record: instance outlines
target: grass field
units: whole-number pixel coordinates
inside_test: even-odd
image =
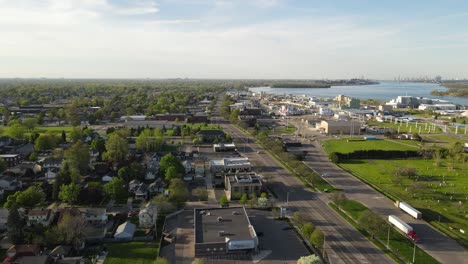
[[[158,253],[158,244],[153,242],[129,242],[127,243],[122,243],[108,244],[107,247],[109,253],[104,263],[105,264],[154,264]]]
[[[345,138],[341,139],[333,139],[322,142],[322,146],[327,153],[335,152],[344,153],[350,153],[354,151],[361,150],[417,150],[419,147],[416,142],[408,140],[380,140],[382,139],[375,140],[371,140],[367,141],[360,138]]]
[[[391,227],[390,229],[389,246],[392,251],[401,258],[407,261],[412,261],[413,251],[413,243],[407,238],[403,234],[399,233],[396,229]],[[369,209],[366,206],[354,200],[347,200],[340,208],[345,211],[346,211],[347,215],[339,211],[332,203],[331,207],[338,211],[339,213],[362,233],[372,241],[371,236],[367,232],[366,228],[361,227],[357,221],[362,212]],[[416,251],[415,263],[422,263],[427,264],[438,263],[435,259],[417,246]],[[385,232],[376,235],[379,241],[373,242],[386,253],[389,251],[386,247],[387,236],[388,236],[387,232]],[[396,261],[402,263],[397,258]],[[347,216],[351,216],[351,219]]]
[[[403,200],[408,202],[421,211],[425,220],[442,229],[465,245],[468,245],[468,240],[467,236],[458,231],[461,229],[468,230],[468,222],[466,209],[468,196],[468,163],[457,162],[452,170],[451,160],[443,160],[441,166],[436,167],[433,160],[413,159],[406,160],[350,160],[340,163],[340,166],[373,185],[395,200]],[[411,177],[402,176],[401,183],[394,182],[394,175],[396,170],[403,167],[412,167],[417,169],[417,176]],[[412,186],[416,181],[423,184],[417,189],[413,191]]]

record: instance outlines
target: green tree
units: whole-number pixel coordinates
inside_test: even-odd
[[[175,179],[171,180],[169,187],[169,195],[168,197],[169,201],[173,203],[176,207],[181,208],[189,197],[189,191],[186,185],[183,181],[183,180],[179,179]]]
[[[80,112],[79,110],[76,102],[72,102],[70,105],[69,104],[65,110],[65,111],[68,122],[73,126],[79,126],[81,123],[78,113]]]
[[[33,131],[34,129],[38,124],[38,120],[35,118],[26,118],[23,120],[23,124],[29,131]]]
[[[225,195],[221,196],[221,197],[219,201],[219,203],[221,206],[225,206],[229,205],[229,201],[226,195]]]
[[[62,143],[66,143],[67,141],[67,136],[65,130],[62,130],[61,137]]]
[[[18,123],[13,123],[7,128],[5,133],[9,136],[15,139],[19,140],[23,140],[25,137],[26,128],[22,125]]]
[[[39,204],[40,204],[44,203],[46,196],[44,192],[40,187],[36,186],[31,186],[26,189],[27,190],[22,191],[18,191],[16,192],[12,195],[8,196],[7,200],[5,204],[5,208],[9,208],[14,204],[19,206],[20,207],[28,208],[32,208]]]
[[[102,157],[102,154],[106,151],[105,142],[103,139],[99,138],[97,138],[92,141],[90,145],[91,149],[98,152],[99,154],[99,159],[103,158]]]
[[[73,183],[71,183],[67,185],[63,184],[61,187],[61,189],[58,196],[61,201],[66,202],[72,204],[76,202],[78,198],[78,196],[80,192],[80,185],[77,184],[72,182]]]
[[[0,158],[0,173],[2,173],[6,170],[7,166],[7,162],[2,158]]]
[[[344,192],[335,192],[331,194],[331,199],[335,205],[339,208],[347,201],[346,194],[345,196]]]
[[[166,196],[162,194],[155,196],[151,201],[151,203],[155,204],[157,206],[159,215],[164,216],[173,212],[176,210],[176,206],[170,202]]]
[[[301,226],[303,225],[309,220],[306,213],[303,211],[295,211],[292,216],[293,222],[299,226]]]
[[[239,203],[243,205],[247,204],[248,200],[247,194],[245,192],[241,197]]]
[[[166,182],[170,182],[172,180],[177,178],[181,178],[182,175],[178,173],[176,168],[174,166],[170,166],[170,167],[166,169],[165,178],[164,178]]]
[[[114,164],[122,162],[127,158],[128,152],[128,144],[126,139],[122,137],[117,133],[112,133],[114,134],[111,134],[105,146],[106,147],[106,151],[103,155],[103,159],[109,161],[114,162]]]
[[[117,174],[119,178],[120,178],[126,182],[129,182],[135,178],[135,175],[134,175],[132,170],[127,166],[124,166],[119,169]]]
[[[205,264],[204,259],[200,258],[195,258],[192,262],[192,264],[204,264],[204,262]]]
[[[340,162],[340,160],[338,154],[334,152],[330,153],[328,157],[329,157],[329,160],[336,164]]]
[[[114,177],[110,182],[106,183],[103,187],[104,191],[108,197],[117,201],[121,201],[128,197],[128,192],[124,180],[118,177]]]
[[[300,227],[301,231],[305,236],[306,237],[310,237],[315,230],[316,229],[314,225],[312,223],[308,222],[309,223],[306,223]]]
[[[57,225],[57,228],[63,236],[62,236],[64,244],[71,245],[77,251],[85,240],[86,222],[83,215],[80,214],[74,215],[68,212],[65,212],[62,217],[60,221]]]
[[[89,145],[85,144],[80,141],[79,141],[74,144],[67,150],[66,150],[64,155],[66,160],[75,165],[78,169],[81,175],[86,175],[89,169],[90,156]]]
[[[80,128],[81,127],[73,127],[73,128],[70,133],[70,140],[73,142],[79,142],[77,141],[81,140],[82,136],[82,132]]]
[[[161,158],[160,163],[159,171],[160,175],[166,175],[166,170],[170,167],[174,167],[175,171],[179,174],[182,175],[185,173],[185,169],[184,167],[178,158],[170,154],[167,154]]]
[[[158,257],[156,261],[155,260],[155,264],[170,264],[170,262],[166,259],[162,257]]]
[[[311,243],[317,247],[319,247],[323,246],[324,240],[324,235],[320,230],[316,229],[315,229],[310,236],[309,240],[310,240]]]
[[[42,133],[44,134],[40,134],[38,138],[35,141],[35,149],[39,151],[51,150],[55,148],[59,142],[60,140],[58,136],[53,133]]]
[[[376,235],[380,234],[387,229],[387,227],[386,223],[380,216],[369,210],[365,210],[367,211],[362,212],[358,219],[358,223],[364,228],[371,234],[372,238]]]
[[[24,221],[21,217],[18,210],[19,206],[15,203],[13,203],[9,209],[6,225],[8,227],[9,231],[8,233],[13,244],[22,244],[24,237],[23,229],[25,225]]]

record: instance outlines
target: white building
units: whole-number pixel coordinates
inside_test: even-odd
[[[52,221],[53,221],[54,215],[51,209],[33,209],[29,210],[27,215],[27,219],[26,221],[28,226],[37,225],[39,224],[45,227],[49,226]]]
[[[114,238],[119,239],[129,239],[133,238],[136,229],[136,225],[133,224],[129,222],[122,223],[124,224],[119,225],[114,235]]]
[[[417,108],[420,110],[457,110],[456,105],[452,104],[422,104]]]
[[[88,207],[84,208],[79,208],[79,210],[81,214],[89,224],[106,224],[108,219],[106,208]]]
[[[220,160],[211,160],[210,163],[210,167],[212,172],[233,171],[250,171],[251,169],[251,163],[250,163],[248,158],[242,157],[238,158],[224,158]]]
[[[333,116],[334,113],[332,109],[328,107],[320,107],[319,110],[319,114],[322,116]]]

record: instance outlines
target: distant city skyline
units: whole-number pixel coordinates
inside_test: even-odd
[[[412,78],[441,76],[445,79],[468,79],[468,1],[367,1],[349,0],[336,1],[236,0],[35,0],[0,0],[0,78],[196,78],[311,79],[366,78],[392,81],[399,76]]]

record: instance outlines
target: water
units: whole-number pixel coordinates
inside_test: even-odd
[[[442,99],[461,105],[468,105],[468,98],[441,96],[434,96],[430,94],[431,91],[436,90],[444,90],[445,88],[437,84],[427,83],[410,83],[386,81],[382,81],[380,84],[372,85],[340,86],[334,86],[330,88],[281,88],[259,87],[250,88],[251,91],[256,92],[264,91],[273,94],[284,94],[301,95],[323,97],[335,97],[339,94],[345,95],[362,99],[373,99],[387,101],[402,95]]]

